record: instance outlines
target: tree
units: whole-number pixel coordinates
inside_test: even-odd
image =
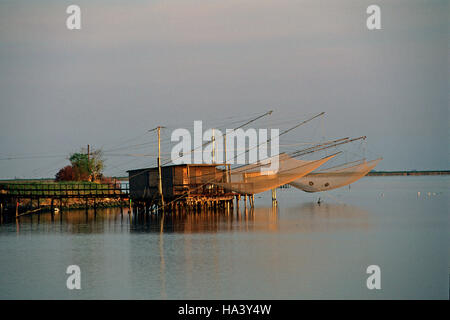
[[[69,165],[59,170],[55,177],[55,180],[58,181],[73,181],[74,179],[74,172],[72,166]]]
[[[104,163],[103,154],[101,150],[93,150],[88,156],[86,149],[81,149],[80,152],[77,152],[70,155],[69,160],[71,162],[71,166],[67,166],[63,168],[56,174],[55,179],[57,181],[67,181],[71,180],[80,181],[98,181],[102,176],[102,172],[104,168]]]
[[[71,163],[74,173],[74,180],[80,181],[89,180],[90,174],[88,155],[80,152],[81,153],[75,153],[71,154],[69,160]]]
[[[91,153],[88,164],[89,170],[90,175],[93,181],[98,180],[102,177],[102,172],[104,168],[104,164],[103,153],[101,150],[96,150]]]

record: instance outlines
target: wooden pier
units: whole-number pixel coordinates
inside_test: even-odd
[[[129,192],[128,187],[122,188],[114,184],[109,185],[101,184],[53,184],[13,183],[0,184],[0,198],[20,198],[24,199],[53,198],[122,198],[129,198]]]
[[[73,183],[0,183],[0,203],[1,217],[5,214],[18,217],[28,214],[37,213],[45,209],[52,213],[56,210],[62,211],[69,199],[73,199],[77,208],[83,207],[87,209],[91,207],[96,210],[100,202],[106,200],[118,201],[122,211],[125,206],[129,208],[129,212],[137,214],[143,214],[166,212],[202,212],[207,210],[227,212],[233,210],[235,200],[236,206],[239,207],[239,201],[244,199],[244,206],[247,207],[247,199],[250,208],[254,207],[254,196],[250,194],[246,195],[228,191],[211,181],[213,176],[215,181],[227,181],[226,172],[217,168],[218,165],[193,165],[175,165],[158,168],[146,168],[129,171],[129,184],[122,188],[120,184]],[[85,200],[76,202],[76,199]]]
[[[69,199],[83,199],[87,209],[89,205],[89,201],[93,202],[93,208],[97,209],[97,199],[106,199],[124,201],[129,200],[129,192],[128,187],[123,188],[116,184],[75,183],[0,183],[0,215],[8,214],[11,215],[11,213],[17,217],[26,214],[37,212],[47,207],[53,213],[55,208],[63,210],[63,201]],[[19,214],[19,202],[29,200],[28,210],[24,213]],[[42,206],[45,201],[50,202],[50,205]]]

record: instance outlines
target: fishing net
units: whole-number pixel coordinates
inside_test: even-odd
[[[262,167],[270,166],[275,157],[268,158],[263,162],[243,166],[229,172],[225,182],[216,182],[216,184],[227,190],[236,192],[242,194],[257,194],[280,186],[288,183],[305,175],[314,170],[336,155],[332,155],[318,160],[307,161],[295,159],[286,154],[280,154],[278,160],[278,171],[263,171]]]
[[[365,159],[349,163],[344,164],[315,172],[312,172],[290,183],[293,186],[306,192],[315,192],[331,190],[348,185],[358,180],[364,176],[376,166],[382,159],[378,159],[367,162]]]

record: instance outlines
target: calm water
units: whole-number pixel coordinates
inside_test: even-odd
[[[449,249],[448,245],[449,189],[450,177],[367,177],[347,188],[324,194],[309,194],[293,189],[278,190],[279,210],[271,209],[270,192],[256,199],[255,211],[245,213],[242,202],[240,213],[227,214],[223,213],[181,214],[138,221],[117,209],[99,210],[95,218],[93,212],[64,212],[52,221],[49,214],[27,218],[0,226],[0,299],[7,299],[196,299],[200,298],[219,299],[285,299],[346,298],[379,299],[404,298],[408,299],[429,298],[447,299],[449,292]],[[81,290],[67,290],[65,269],[73,263],[81,267]],[[368,290],[366,286],[366,267],[372,264],[381,266],[381,290]],[[325,201],[319,206],[316,202],[319,196]]]

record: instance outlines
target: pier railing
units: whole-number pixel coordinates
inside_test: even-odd
[[[66,184],[60,183],[40,183],[36,184],[32,183],[0,183],[0,197],[7,198],[118,198],[120,199],[129,197],[129,190],[128,186],[122,186],[118,184],[106,184],[84,183],[70,183]]]

